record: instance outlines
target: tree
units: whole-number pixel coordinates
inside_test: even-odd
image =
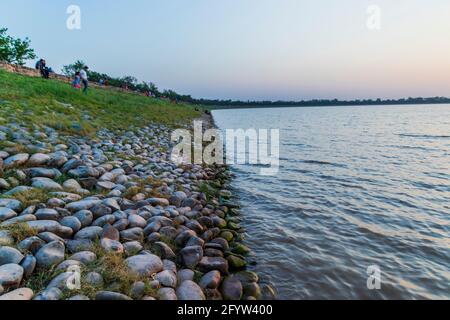
[[[12,62],[13,58],[13,54],[12,43],[13,39],[6,33],[8,29],[4,28],[0,28],[0,61],[4,61],[10,63]]]
[[[36,54],[32,48],[30,48],[31,41],[27,38],[23,39],[25,40],[18,39],[14,39],[12,43],[13,55],[14,56],[13,63],[15,63],[18,65],[22,66],[24,65],[26,60],[36,59]]]
[[[23,40],[19,38],[15,39],[7,34],[8,28],[0,28],[0,60],[9,63],[14,63],[23,66],[26,60],[35,59],[36,57],[34,50],[30,46],[31,42],[27,37]]]
[[[86,65],[83,61],[79,60],[78,60],[74,63],[69,65],[63,66],[62,71],[63,74],[69,77],[71,77],[77,72],[83,69]]]

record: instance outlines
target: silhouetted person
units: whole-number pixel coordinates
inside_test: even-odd
[[[36,64],[36,69],[40,71],[40,75],[41,74],[43,78],[47,79],[49,78],[50,70],[46,65],[46,61],[44,59],[40,59]]]

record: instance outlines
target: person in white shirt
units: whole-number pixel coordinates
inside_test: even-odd
[[[80,75],[83,85],[83,93],[87,93],[89,84],[87,71],[90,69],[86,66],[80,71]]]

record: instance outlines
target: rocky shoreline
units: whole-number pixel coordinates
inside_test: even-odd
[[[150,124],[145,127],[119,131],[100,130],[94,139],[81,136],[65,135],[49,127],[27,126],[11,123],[0,127],[0,300],[229,300],[274,299],[274,290],[269,286],[260,286],[258,275],[246,270],[249,248],[242,244],[244,230],[239,225],[239,206],[232,202],[232,195],[229,189],[230,174],[226,166],[175,165],[170,160],[170,128],[161,124]],[[80,286],[68,287],[69,283],[75,282],[78,276]],[[211,126],[213,118],[206,116]]]

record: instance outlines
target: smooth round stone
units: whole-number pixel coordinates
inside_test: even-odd
[[[0,266],[0,285],[4,288],[17,288],[21,282],[23,277],[24,271],[24,270],[20,265],[16,264],[8,264]]]
[[[172,288],[162,288],[158,290],[158,296],[160,300],[167,301],[173,301],[178,300],[178,298],[174,289]]]
[[[132,286],[131,291],[131,296],[132,298],[137,300],[142,298],[144,296],[146,287],[145,283],[141,281],[136,281]]]
[[[112,225],[115,221],[115,216],[113,215],[105,215],[95,220],[92,224],[92,226],[96,226],[101,227],[103,228],[106,225]]]
[[[53,199],[49,199],[49,201],[47,203],[48,207],[53,208],[63,208],[65,206],[65,202],[62,200],[58,198],[51,198]]]
[[[24,278],[26,279],[30,278],[34,271],[36,267],[37,262],[36,258],[32,255],[27,255],[23,260],[21,263],[22,268],[23,266],[24,272]]]
[[[33,154],[29,159],[27,164],[30,166],[39,166],[44,165],[50,160],[50,156],[46,155],[48,154],[37,153],[35,154]]]
[[[182,269],[177,272],[177,277],[178,283],[181,283],[187,280],[191,280],[192,281],[194,279],[195,273],[193,270],[187,269]]]
[[[81,222],[82,228],[86,227],[91,225],[93,221],[93,213],[88,210],[82,210],[77,212],[72,216],[78,219]]]
[[[34,236],[25,239],[19,243],[17,247],[23,252],[28,251],[34,254],[43,246],[46,244],[45,241],[40,238],[36,236]]]
[[[58,264],[64,261],[65,255],[65,248],[64,244],[58,241],[54,241],[44,246],[37,252],[35,256],[37,260],[37,267],[43,267],[48,268]]]
[[[17,213],[13,210],[9,208],[3,207],[4,208],[0,208],[0,222],[2,222],[15,217],[17,216]]]
[[[201,279],[199,283],[199,286],[203,289],[216,289],[219,287],[221,280],[221,275],[219,271],[215,270],[204,275]]]
[[[73,216],[68,216],[63,218],[58,222],[63,226],[68,227],[72,229],[74,233],[77,233],[82,227],[82,225],[79,219]]]
[[[221,290],[224,299],[227,300],[241,300],[243,295],[243,288],[242,284],[237,277],[233,276],[230,276],[224,279]]]
[[[34,294],[32,290],[28,288],[22,288],[10,292],[1,296],[0,297],[0,301],[28,301],[32,299]]]
[[[137,241],[130,241],[132,242],[127,242],[123,244],[124,249],[126,254],[129,255],[134,255],[138,253],[143,250],[143,247],[141,243]]]
[[[102,233],[101,238],[106,238],[112,240],[119,241],[120,239],[120,234],[118,230],[114,227],[108,224],[104,226],[103,229]]]
[[[24,257],[21,252],[14,248],[3,246],[5,247],[0,247],[0,266],[8,264],[20,264]]]
[[[155,276],[155,280],[159,281],[161,285],[165,287],[176,288],[177,284],[177,278],[174,272],[167,270],[165,270],[159,273]]]
[[[22,205],[20,201],[13,199],[0,199],[0,207],[4,207],[8,208],[17,212],[20,212]]]
[[[38,237],[47,243],[54,242],[54,241],[58,241],[63,243],[64,241],[62,238],[51,232],[43,232],[38,234]]]
[[[99,239],[102,233],[103,229],[101,227],[95,226],[91,226],[93,227],[87,227],[83,229],[81,229],[77,234],[76,232],[75,239],[81,240],[79,239],[85,239],[94,240]]]
[[[195,268],[202,259],[203,257],[203,249],[199,246],[192,246],[190,247],[186,247],[180,251],[180,253],[184,266],[191,269]]]
[[[206,300],[206,298],[202,290],[195,282],[187,280],[182,283],[181,284],[178,288],[176,292],[177,296],[179,300]]]
[[[141,228],[145,228],[147,225],[147,221],[143,218],[138,215],[134,214],[133,214],[128,217],[129,225],[130,228],[138,227]]]
[[[62,186],[57,183],[49,178],[33,178],[32,181],[32,186],[33,188],[42,189],[48,191],[63,191],[63,190]]]
[[[99,293],[98,291],[95,297],[95,300],[107,300],[111,301],[122,300],[132,300],[131,298],[123,294],[118,293],[114,292],[106,291],[100,291]]]
[[[176,256],[172,249],[165,243],[163,242],[155,242],[154,245],[155,249],[159,252],[158,254],[164,259],[169,259],[169,260],[177,258],[176,257]]]
[[[36,296],[33,300],[44,301],[57,301],[61,299],[63,293],[62,292],[59,288],[54,287],[45,290]]]
[[[167,270],[173,272],[175,275],[177,272],[177,268],[176,263],[170,260],[165,259],[164,261],[163,259],[163,264],[164,270]]]
[[[163,264],[160,258],[154,255],[150,254],[146,254],[142,255],[138,255],[129,258],[125,261],[132,272],[141,276],[150,276],[159,272],[163,270]]]
[[[51,281],[47,287],[47,289],[53,288],[57,288],[61,290],[63,290],[67,289],[67,285],[73,277],[74,273],[72,272],[66,272],[60,274],[51,280]]]
[[[66,206],[66,210],[67,209],[72,212],[76,212],[84,210],[88,210],[101,203],[101,200],[95,200],[91,199],[93,200],[85,200],[74,202],[71,203]]]
[[[39,209],[35,214],[36,218],[39,220],[50,220],[57,221],[59,218],[59,214],[56,210],[52,209],[44,208],[46,209]]]
[[[27,162],[29,158],[29,154],[21,153],[23,154],[18,154],[10,157],[4,160],[3,164],[6,169],[11,168],[23,165]]]
[[[98,256],[94,253],[90,251],[82,251],[77,253],[76,253],[69,258],[70,260],[74,260],[79,261],[84,264],[87,265],[96,261],[97,257]]]
[[[144,233],[142,228],[132,228],[120,232],[121,239],[126,242],[129,241],[141,241],[144,237]]]
[[[72,191],[77,191],[83,188],[81,186],[75,179],[69,179],[64,182],[63,185],[62,185],[65,190]]]
[[[103,238],[100,243],[102,248],[108,252],[121,253],[123,253],[125,249],[124,248],[124,247],[119,241],[113,240],[107,238]]]
[[[96,272],[91,272],[87,274],[84,280],[87,283],[95,287],[102,287],[104,283],[104,281],[102,275]]]

